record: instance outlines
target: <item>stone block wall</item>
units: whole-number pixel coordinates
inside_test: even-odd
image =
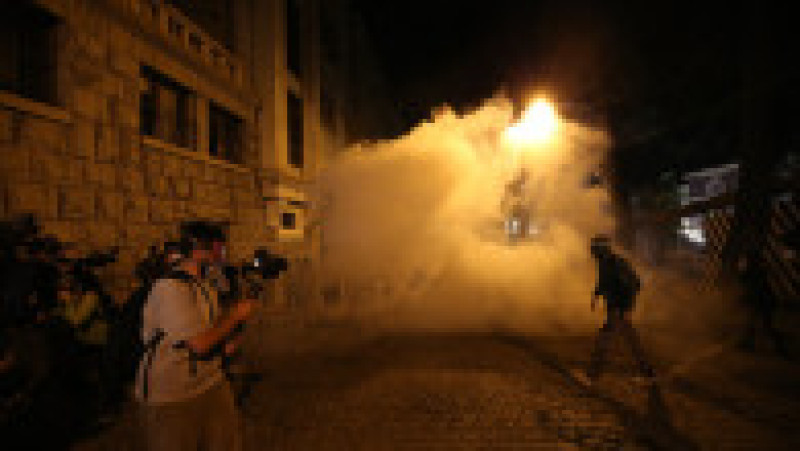
[[[262,185],[268,182],[259,169],[222,162],[139,136],[140,56],[158,51],[153,44],[120,19],[113,16],[104,3],[84,0],[39,1],[59,15],[57,60],[59,104],[55,106],[38,104],[9,95],[0,98],[0,215],[4,218],[27,212],[35,214],[46,232],[85,250],[114,246],[120,246],[120,261],[103,271],[105,282],[118,300],[125,299],[132,286],[133,264],[144,256],[149,246],[176,237],[178,222],[191,218],[227,219],[231,224],[231,254],[234,259],[244,258],[258,246],[268,246],[273,239],[266,224],[266,206],[261,199]],[[251,154],[257,146],[252,127],[247,127],[246,147]],[[166,48],[159,58],[166,61],[171,55]]]

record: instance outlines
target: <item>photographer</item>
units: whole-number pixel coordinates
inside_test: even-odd
[[[240,301],[231,307],[227,315],[221,315],[216,292],[204,277],[213,260],[213,243],[221,232],[217,227],[205,222],[190,222],[181,227],[181,245],[183,257],[168,274],[156,281],[147,298],[143,312],[142,338],[145,344],[145,354],[139,366],[136,385],[136,395],[142,406],[144,433],[148,450],[178,450],[203,448],[210,450],[241,450],[241,437],[233,395],[222,371],[220,350],[237,327],[251,316],[255,304],[248,300]]]

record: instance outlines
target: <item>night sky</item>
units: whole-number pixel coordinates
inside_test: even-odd
[[[447,103],[462,111],[475,106],[502,86],[510,87],[514,94],[544,91],[558,103],[562,114],[582,122],[605,124],[612,132],[617,148],[648,153],[647,169],[636,157],[619,165],[645,177],[671,168],[679,171],[736,159],[736,130],[740,118],[744,46],[753,41],[749,23],[753,2],[630,1],[626,2],[574,0],[498,0],[491,2],[455,2],[442,0],[383,2],[356,0],[356,7],[362,12],[391,89],[401,107],[407,128],[427,116],[432,107]],[[781,51],[791,52],[791,46],[783,39],[775,58],[782,74],[787,71]],[[772,33],[778,13],[768,11],[765,30]],[[773,42],[785,38],[773,33]]]

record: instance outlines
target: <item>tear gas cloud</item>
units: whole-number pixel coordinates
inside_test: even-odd
[[[436,329],[498,327],[567,332],[593,328],[602,322],[602,315],[590,311],[589,302],[596,275],[588,247],[591,236],[614,231],[609,192],[600,187],[586,187],[586,176],[598,170],[610,143],[605,132],[560,119],[551,139],[528,144],[508,139],[507,129],[514,123],[511,103],[503,98],[494,98],[472,113],[460,115],[444,107],[426,122],[397,139],[355,146],[333,159],[321,175],[318,188],[323,207],[324,280],[343,286],[343,299],[369,324],[391,327]],[[523,194],[529,201],[532,223],[540,231],[531,238],[510,244],[504,233],[501,203],[508,183],[524,168],[529,173]]]
[[[323,262],[326,280],[341,280],[348,302],[356,302],[361,313],[372,320],[411,327],[475,326],[528,320],[563,327],[586,325],[592,319],[587,313],[588,298],[594,283],[594,267],[587,250],[590,236],[611,231],[614,223],[607,211],[608,194],[599,188],[587,188],[583,182],[587,174],[597,169],[608,143],[604,132],[561,121],[556,138],[527,146],[509,142],[505,131],[513,123],[511,103],[501,98],[489,101],[477,111],[461,116],[446,108],[404,136],[394,140],[356,146],[335,158],[320,177],[320,197],[325,199],[323,232],[325,251]],[[513,245],[505,238],[501,205],[506,186],[524,167],[530,178],[524,189],[538,234]]]

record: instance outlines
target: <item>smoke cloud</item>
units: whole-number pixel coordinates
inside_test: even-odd
[[[590,236],[613,231],[614,221],[608,211],[609,195],[601,188],[589,188],[585,182],[587,175],[597,170],[609,143],[605,132],[561,120],[550,142],[527,145],[514,144],[506,139],[506,130],[514,123],[510,101],[497,97],[470,114],[460,115],[445,107],[432,118],[396,140],[356,145],[333,160],[320,178],[319,195],[323,202],[323,265],[326,280],[340,282],[346,302],[351,303],[365,320],[385,326],[438,329],[491,326],[570,329],[597,325],[599,318],[588,311],[589,298],[595,279],[595,268],[587,249]],[[530,176],[525,188],[537,234],[514,244],[506,238],[501,204],[506,186],[524,168]]]

